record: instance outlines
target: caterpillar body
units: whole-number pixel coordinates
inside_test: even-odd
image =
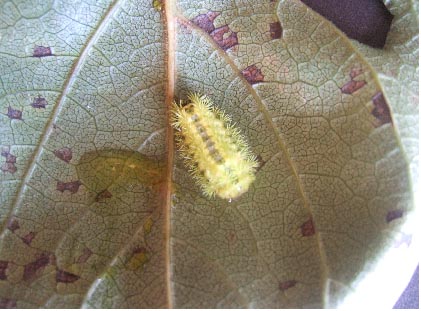
[[[171,119],[172,125],[176,130],[176,138],[177,146],[184,159],[185,164],[207,197],[219,196],[221,198],[230,200],[238,197],[248,191],[250,185],[255,179],[255,174],[258,163],[257,159],[250,150],[245,139],[237,128],[231,123],[231,118],[222,111],[214,106],[210,99],[205,95],[200,95],[196,93],[192,93],[188,96],[189,102],[185,105],[173,102]]]

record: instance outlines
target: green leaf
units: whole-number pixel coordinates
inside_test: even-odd
[[[1,164],[0,306],[24,308],[66,308],[89,307],[112,308],[327,307],[336,306],[359,293],[365,280],[373,280],[373,272],[398,249],[401,265],[412,249],[414,200],[418,171],[418,17],[409,0],[388,4],[395,17],[385,48],[378,51],[349,40],[329,22],[299,2],[178,1],[141,1],[54,1],[1,2],[0,7],[0,132]],[[202,195],[175,149],[168,111],[173,97],[183,99],[192,91],[208,95],[239,127],[262,164],[248,193],[231,202]],[[373,293],[379,289],[371,287],[365,293]]]

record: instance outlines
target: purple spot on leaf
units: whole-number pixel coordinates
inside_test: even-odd
[[[256,65],[251,65],[244,69],[241,72],[245,79],[251,84],[259,83],[264,81],[264,76],[259,68],[258,69]]]
[[[79,188],[82,183],[78,180],[79,181],[67,182],[60,182],[62,181],[57,182],[56,190],[63,192],[67,190],[68,191],[73,194],[77,192]]]
[[[11,218],[8,223],[7,226],[8,229],[13,232],[18,229],[20,228],[18,220],[14,218]]]
[[[1,152],[1,156],[5,157],[5,163],[2,165],[1,170],[4,172],[14,173],[18,170],[17,169],[15,165],[16,161],[16,156],[11,154],[9,151],[5,150]]]
[[[386,222],[389,223],[394,220],[402,217],[403,215],[403,211],[401,210],[391,210],[393,211],[389,211],[386,216]]]
[[[25,236],[21,238],[24,243],[28,245],[30,245],[33,239],[35,238],[36,234],[35,232],[29,232],[29,233],[25,235]]]
[[[31,104],[32,107],[35,108],[39,109],[42,108],[46,108],[47,103],[48,104],[45,98],[43,98],[40,96],[39,96],[34,99],[34,100]]]
[[[72,158],[72,151],[70,148],[66,147],[59,149],[54,151],[54,155],[60,159],[67,163],[69,163]]]
[[[352,94],[360,89],[364,86],[366,85],[366,81],[362,81],[350,80],[350,81],[343,85],[341,88],[342,93],[347,94]]]
[[[59,282],[64,283],[72,283],[76,281],[81,277],[79,276],[74,274],[66,271],[57,269],[56,274],[56,282],[59,283]]]
[[[374,105],[374,108],[371,113],[376,118],[378,122],[377,122],[376,126],[380,126],[384,124],[391,123],[392,123],[391,114],[390,115],[390,110],[382,93],[383,92],[378,92],[373,96],[372,101]]]
[[[16,163],[16,156],[12,155],[9,151],[3,151],[1,152],[1,156],[2,156],[6,158],[6,162],[11,163]]]
[[[302,235],[308,237],[306,236],[311,236],[315,234],[315,228],[314,223],[312,218],[311,218],[305,222],[301,225],[301,231]]]
[[[47,254],[42,254],[34,261],[24,266],[23,280],[26,281],[30,280],[36,275],[38,271],[42,270],[45,267],[50,263],[50,256]]]
[[[81,255],[79,257],[76,261],[76,263],[81,264],[81,263],[85,263],[89,258],[92,254],[92,251],[88,248],[84,248]]]
[[[351,81],[352,80],[356,77],[360,75],[364,72],[362,68],[360,67],[353,67],[350,72]]]
[[[278,284],[279,290],[284,291],[285,291],[290,288],[295,286],[297,283],[297,281],[293,280],[286,280],[288,281],[279,282],[279,286]]]
[[[33,53],[33,57],[40,57],[38,58],[49,56],[53,56],[52,51],[50,47],[39,46],[35,46],[34,49]]]
[[[192,22],[203,30],[208,33],[211,33],[215,28],[213,23],[215,19],[219,14],[220,13],[209,11],[208,13],[199,15],[192,19]]]
[[[16,300],[7,298],[0,298],[0,308],[3,309],[9,309],[16,308]]]
[[[6,269],[7,271],[8,266],[8,262],[6,261],[0,260],[0,280],[6,280],[7,278]]]
[[[7,162],[2,165],[1,169],[3,172],[7,172],[13,174],[17,171],[17,170],[16,166],[12,163],[7,163]]]
[[[106,189],[104,190],[98,194],[95,200],[97,202],[103,202],[107,199],[111,198],[112,197],[112,193],[110,192]]]
[[[22,120],[22,111],[20,110],[15,109],[9,106],[7,116],[11,119]]]
[[[213,30],[210,34],[210,35],[213,39],[218,45],[221,49],[226,50],[238,44],[237,32],[232,32],[227,25],[225,25],[220,27]]]
[[[269,25],[271,38],[274,39],[278,39],[282,37],[282,31],[283,33],[282,27],[280,23],[281,22],[273,22],[275,23],[270,23]]]

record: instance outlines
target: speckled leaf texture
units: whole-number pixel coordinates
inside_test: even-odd
[[[336,307],[359,293],[360,284],[375,277],[373,273],[395,250],[411,249],[415,239],[413,222],[416,209],[418,161],[418,2],[392,1],[385,3],[395,17],[384,49],[374,49],[349,39],[332,24],[299,1],[196,0],[162,1],[4,1],[0,1],[0,222],[0,307],[13,308],[239,308],[269,308]],[[169,125],[169,107],[174,98],[184,99],[190,91],[206,94],[233,119],[248,141],[260,164],[255,181],[248,192],[232,202],[204,196],[188,172],[174,144],[173,131]],[[364,293],[372,294],[379,289],[371,286]]]

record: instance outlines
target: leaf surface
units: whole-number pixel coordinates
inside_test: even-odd
[[[393,248],[414,208],[412,185],[416,185],[418,144],[418,83],[418,32],[416,11],[405,4],[389,4],[395,18],[384,50],[375,50],[348,39],[329,22],[298,1],[263,2],[258,5],[247,2],[184,1],[163,3],[157,1],[3,2],[0,12],[0,50],[1,168],[0,305],[6,307],[183,308],[256,307],[287,308],[336,306],[354,290],[355,281],[373,268],[388,249]],[[233,202],[205,197],[188,172],[174,147],[172,131],[168,123],[168,108],[174,96],[183,100],[191,91],[207,94],[240,128],[261,163],[251,190]]]

